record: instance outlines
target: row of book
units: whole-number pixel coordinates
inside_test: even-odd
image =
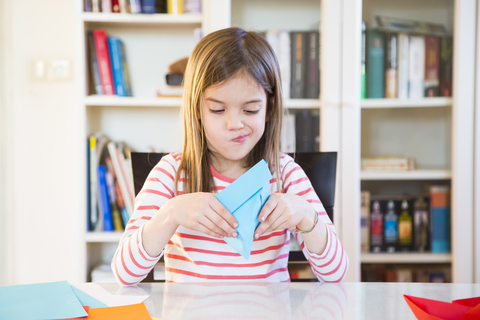
[[[361,251],[374,253],[385,252],[391,253],[398,252],[421,252],[444,253],[450,252],[450,191],[448,185],[430,186],[430,194],[411,197],[400,197],[371,196],[369,191],[361,191]]]
[[[443,37],[432,35],[423,35],[382,31],[375,28],[366,28],[363,23],[362,38],[361,98],[386,98],[413,99],[426,97],[451,96],[452,92],[452,67],[453,45],[452,38],[447,36]]]
[[[103,134],[99,133],[91,135],[87,139],[87,231],[94,232],[100,232],[123,231],[133,212],[133,201],[134,197],[130,155],[131,150],[124,143],[116,143]]]
[[[174,14],[195,13],[201,13],[201,0],[84,0],[84,12],[118,13],[149,14],[162,13]]]
[[[132,91],[129,71],[126,56],[125,47],[122,41],[117,37],[107,37],[105,30],[99,28],[98,30],[88,31],[88,47],[91,82],[94,86],[94,90],[97,95],[107,95],[132,96]]]
[[[304,98],[313,99],[318,99],[320,92],[320,34],[318,30],[302,31],[290,31],[272,29],[261,33],[269,43],[277,56],[282,77],[283,95],[284,99],[300,99]]]
[[[449,266],[437,265],[433,266],[433,265],[426,266],[422,265],[402,265],[402,266],[387,264],[389,265],[381,264],[363,264],[361,272],[361,282],[405,282],[440,283],[451,282],[451,269]]]

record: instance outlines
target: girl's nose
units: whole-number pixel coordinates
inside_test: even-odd
[[[229,116],[227,120],[227,129],[231,130],[235,130],[243,128],[244,125],[242,120],[241,119],[238,115],[233,114]]]

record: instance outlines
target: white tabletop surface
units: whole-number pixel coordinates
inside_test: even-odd
[[[450,302],[451,300],[480,296],[480,284],[403,283],[355,283],[325,284],[312,282],[306,283],[211,283],[144,283],[130,287],[121,287],[116,284],[101,284],[107,291],[113,294],[150,295],[145,304],[151,316],[165,320],[176,319],[227,319],[231,320],[240,319],[382,319],[416,319],[404,299],[403,294]]]

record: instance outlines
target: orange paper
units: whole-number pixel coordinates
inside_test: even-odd
[[[480,297],[467,299],[455,300],[451,303],[440,301],[405,295],[404,296],[407,303],[416,317],[420,320],[463,320],[480,319]]]
[[[90,309],[88,313],[89,313],[88,318],[84,318],[82,319],[95,320],[129,320],[133,319],[138,320],[152,320],[143,302],[138,304],[129,305],[125,306],[113,307],[98,308]]]

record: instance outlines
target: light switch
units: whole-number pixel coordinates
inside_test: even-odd
[[[70,60],[66,59],[61,59],[63,60],[51,60],[49,61],[48,70],[48,79],[51,80],[71,80],[72,78],[71,64],[72,64]]]

